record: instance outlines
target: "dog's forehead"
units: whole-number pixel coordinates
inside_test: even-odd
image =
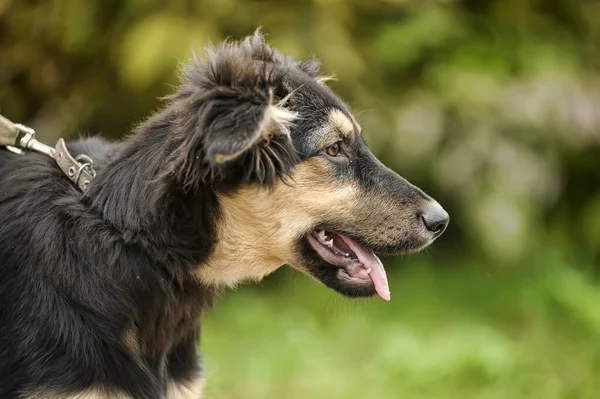
[[[344,109],[345,112],[348,112],[347,106],[343,102],[331,89],[314,77],[309,76],[300,71],[292,71],[287,76],[286,83],[293,97],[308,107],[313,108],[314,111],[326,111],[332,108],[337,108]]]

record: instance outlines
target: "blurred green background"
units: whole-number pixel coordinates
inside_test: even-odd
[[[177,65],[210,41],[243,37],[261,25],[272,44],[297,57],[315,55],[322,60],[324,73],[338,76],[330,85],[353,107],[373,151],[386,163],[440,201],[451,214],[450,229],[425,253],[385,261],[391,279],[392,301],[344,299],[302,275],[284,268],[258,285],[245,285],[236,292],[227,292],[205,322],[202,344],[208,371],[207,398],[600,398],[600,193],[600,2],[563,0],[369,0],[258,1],[240,0],[78,0],[46,1],[0,0],[0,113],[36,128],[42,141],[93,133],[117,140],[162,104],[158,98],[171,92],[177,81]]]

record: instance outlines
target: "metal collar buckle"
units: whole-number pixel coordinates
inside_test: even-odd
[[[16,124],[5,118],[0,115],[0,146],[5,146],[8,150],[17,154],[24,154],[24,150],[30,150],[44,154],[52,157],[63,172],[75,185],[80,191],[85,192],[92,180],[96,175],[94,168],[94,162],[90,157],[84,154],[79,154],[74,158],[68,151],[65,142],[61,137],[54,148],[40,142],[35,139],[35,131],[29,127],[20,124]]]
[[[78,154],[75,158],[68,152],[65,141],[61,138],[58,141],[54,150],[54,158],[60,168],[73,183],[83,192],[88,188],[92,180],[96,175],[94,168],[93,161],[90,157],[84,154]]]

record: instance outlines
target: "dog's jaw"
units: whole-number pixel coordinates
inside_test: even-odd
[[[217,250],[214,255],[200,265],[195,277],[203,284],[219,287],[224,286],[234,288],[239,284],[245,281],[259,281],[269,274],[278,269],[283,263],[270,261],[251,256],[235,256],[235,253],[226,254],[221,250]]]

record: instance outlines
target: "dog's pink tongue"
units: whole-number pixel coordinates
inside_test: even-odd
[[[373,252],[347,237],[343,235],[338,234],[357,256],[360,263],[363,264],[366,269],[372,269],[369,275],[374,285],[376,290],[380,297],[389,302],[391,298],[387,276],[383,265],[381,261]]]

